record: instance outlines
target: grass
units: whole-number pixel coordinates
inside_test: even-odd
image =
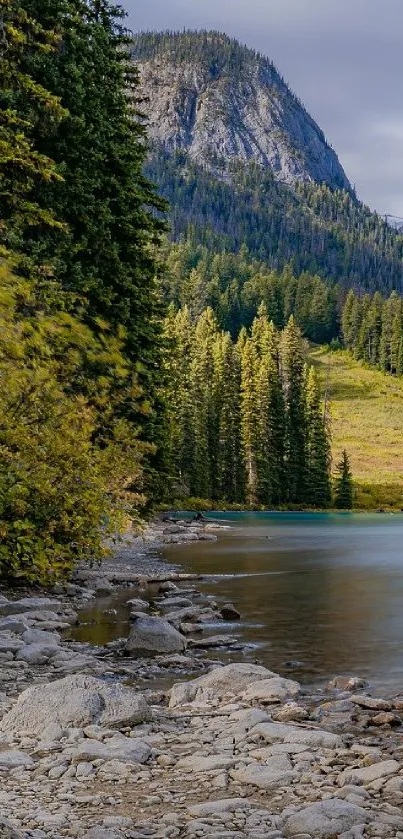
[[[355,361],[347,351],[331,352],[324,348],[312,349],[310,359],[317,368],[322,384],[322,388],[328,392],[332,422],[332,444],[333,462],[338,461],[344,447],[350,456],[356,488],[355,507],[369,509],[403,509],[403,380],[388,375]]]

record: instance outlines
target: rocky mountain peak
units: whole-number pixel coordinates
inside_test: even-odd
[[[287,184],[313,181],[350,190],[351,186],[335,153],[328,143],[322,131],[287,85],[271,61],[267,58],[221,33],[203,31],[176,33],[145,33],[135,36],[132,49],[133,59],[139,68],[143,94],[146,99],[141,109],[147,115],[149,135],[168,151],[185,150],[191,159],[216,173],[225,175],[233,161],[254,162],[272,171],[275,178]]]

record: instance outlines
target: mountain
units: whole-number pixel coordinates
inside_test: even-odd
[[[170,151],[185,150],[192,160],[215,172],[226,172],[230,161],[253,161],[271,171],[277,180],[290,184],[308,181],[325,182],[328,186],[352,189],[335,153],[326,141],[324,134],[286,84],[270,60],[222,34],[214,32],[201,33],[163,34],[146,33],[136,37],[133,46],[133,58],[139,67],[143,88],[149,100],[144,105],[150,136]]]
[[[317,274],[332,284],[389,294],[394,289],[403,292],[403,236],[358,200],[334,152],[326,141],[323,133],[288,87],[270,60],[218,32],[152,33],[135,35],[132,47],[133,62],[139,67],[142,97],[140,107],[147,118],[151,149],[146,172],[170,203],[170,225],[173,241],[190,240],[193,246],[204,245],[208,250],[237,252],[245,247],[251,258],[265,263],[267,267],[282,271],[290,263],[294,274]]]

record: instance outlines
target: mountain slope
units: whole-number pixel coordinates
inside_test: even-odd
[[[225,172],[230,161],[253,161],[271,171],[277,180],[290,184],[308,181],[324,182],[332,187],[352,189],[333,149],[327,143],[323,133],[285,83],[272,63],[261,55],[216,32],[174,34],[145,33],[135,37],[133,44],[133,59],[139,66],[143,89],[149,100],[144,106],[150,135],[168,150],[187,150],[190,159],[216,172]]]
[[[140,104],[148,119],[152,145],[146,173],[158,186],[160,193],[169,200],[171,233],[175,242],[189,238],[193,245],[205,245],[210,250],[236,252],[245,245],[251,257],[264,262],[267,267],[282,270],[291,263],[293,271],[316,273],[333,284],[389,294],[394,289],[403,292],[403,237],[358,201],[333,151],[327,144],[321,131],[286,85],[270,61],[218,33],[188,32],[183,34],[147,33],[136,36],[133,42],[133,59],[139,66],[144,101]]]

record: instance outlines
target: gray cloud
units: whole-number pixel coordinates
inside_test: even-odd
[[[212,28],[222,30],[268,55],[320,125],[337,153],[361,199],[381,213],[393,213],[403,216],[403,108],[402,89],[403,67],[403,0],[148,0],[140,5],[136,0],[125,0],[132,30],[155,29]]]

